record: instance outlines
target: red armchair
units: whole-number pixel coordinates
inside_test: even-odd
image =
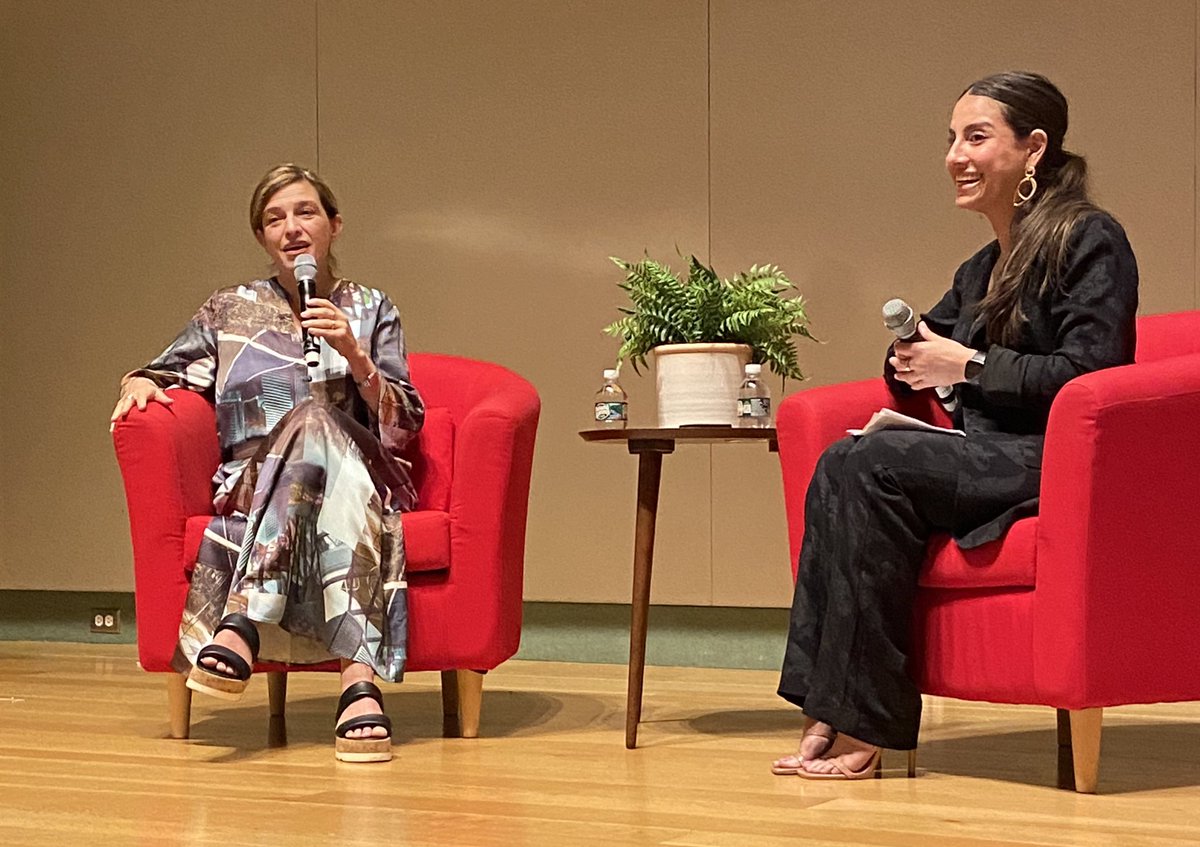
[[[442,670],[445,734],[474,737],[478,731],[483,675],[517,652],[521,630],[524,546],[529,485],[540,400],[528,381],[497,365],[444,355],[414,354],[409,357],[411,377],[427,404],[426,424],[410,450],[420,509],[403,516],[409,581],[409,671]],[[133,545],[139,658],[145,671],[169,672],[191,570],[212,506],[212,475],[219,462],[214,412],[204,397],[189,391],[172,391],[175,402],[169,407],[151,403],[145,413],[133,412],[114,429],[114,442],[126,492]],[[181,675],[170,673],[168,681],[172,737],[187,738],[191,696]],[[300,668],[260,663],[258,670],[268,671],[272,714],[282,715],[287,670],[337,670],[336,662]]]
[[[920,577],[910,672],[924,693],[970,700],[1052,706],[1059,710],[1059,785],[1092,794],[1097,783],[1103,706],[1200,699],[1200,583],[1194,529],[1200,525],[1200,450],[1194,438],[1200,426],[1200,310],[1140,318],[1136,364],[1084,375],[1065,386],[1053,403],[1046,438],[1039,515],[1019,521],[999,541],[964,552],[945,534],[932,539]],[[802,391],[786,398],[779,407],[777,427],[794,576],[804,529],[804,496],[821,451],[884,405],[945,425],[942,410],[921,394],[898,406],[880,378]]]

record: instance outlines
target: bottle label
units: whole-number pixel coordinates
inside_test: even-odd
[[[595,403],[595,420],[601,422],[622,421],[626,420],[627,410],[627,402],[599,402]]]
[[[771,411],[771,401],[769,397],[767,398],[747,398],[738,400],[738,418],[764,419],[769,418]]]

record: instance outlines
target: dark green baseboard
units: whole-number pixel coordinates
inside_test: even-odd
[[[15,590],[0,590],[0,641],[24,640],[93,643],[136,643],[134,596],[131,592],[94,592]],[[121,629],[118,634],[99,634],[90,632],[92,611],[97,609],[116,609],[120,611]]]
[[[777,669],[781,662],[787,630],[788,610],[683,606],[653,606],[650,611],[647,665],[764,669]],[[135,643],[136,633],[133,593],[120,592],[73,592],[0,590],[0,641],[49,641],[91,643]],[[521,648],[516,658],[531,660],[619,664],[628,661],[630,606],[623,604],[597,604],[529,602],[525,603]],[[89,631],[94,609],[120,609],[121,633],[100,634]]]
[[[781,665],[787,635],[789,610],[781,609],[681,606],[652,606],[649,613],[646,661],[649,665],[777,670]],[[522,642],[517,658],[573,662],[626,663],[629,657],[630,605],[622,604],[525,603]]]

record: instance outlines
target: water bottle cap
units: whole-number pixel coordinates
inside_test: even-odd
[[[760,375],[762,368],[761,364],[747,364],[745,367],[745,373],[748,375]]]
[[[618,374],[617,369],[605,369],[603,372],[603,378],[607,380],[613,380],[617,378]]]

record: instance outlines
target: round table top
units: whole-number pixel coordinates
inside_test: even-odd
[[[595,442],[609,441],[616,442],[645,441],[675,441],[699,443],[776,440],[776,428],[740,428],[716,425],[697,425],[699,426],[673,427],[594,428],[582,430],[578,433],[584,441]]]

